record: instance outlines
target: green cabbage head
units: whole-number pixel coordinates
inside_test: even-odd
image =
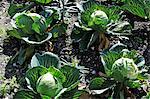
[[[124,77],[122,78],[136,79],[138,74],[138,70],[137,66],[134,62],[133,59],[125,58],[119,58],[121,59],[116,60],[113,65],[112,67],[112,71],[115,76],[120,76],[120,75]],[[116,78],[118,77],[113,77]]]
[[[45,74],[41,76],[38,80],[36,86],[38,94],[39,93],[43,95],[50,96],[48,97],[53,97],[59,92],[61,88],[59,83],[58,80],[56,80],[52,74],[48,72],[48,73]]]
[[[91,15],[91,20],[89,20],[88,25],[88,26],[92,27],[96,25],[97,26],[99,26],[105,28],[108,23],[109,20],[108,17],[105,12],[104,12],[100,10],[98,10],[94,11]]]

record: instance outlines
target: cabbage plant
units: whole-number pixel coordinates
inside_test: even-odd
[[[139,68],[144,67],[145,61],[144,57],[136,52],[135,50],[130,51],[126,49],[125,50],[126,46],[120,43],[121,44],[116,44],[112,46],[109,50],[102,55],[101,54],[101,59],[104,67],[105,69],[105,71],[108,76],[112,76],[117,79],[117,80],[122,81],[127,78],[132,79],[136,79],[137,77],[138,72],[139,74]],[[119,74],[118,76],[117,78],[117,74]]]
[[[55,7],[51,7],[51,6],[47,8],[45,5],[39,5],[34,2],[37,2],[45,4],[50,3],[53,1],[51,0],[30,0],[32,1],[36,1],[29,4],[21,5],[13,3],[10,6],[9,10],[9,14],[12,18],[11,20],[11,24],[13,28],[13,29],[8,30],[8,34],[11,36],[15,37],[19,39],[21,39],[30,44],[41,44],[47,41],[53,36],[55,38],[59,36],[63,33],[65,33],[66,29],[66,23],[65,25],[62,21],[61,23],[61,13],[58,11],[57,10],[58,6],[55,10]],[[44,9],[36,10],[33,8],[37,8],[38,6]],[[35,13],[31,13],[31,12],[32,10],[34,10],[34,12]],[[39,13],[36,13],[37,12]]]
[[[32,57],[31,62],[31,67],[26,73],[25,78],[26,76],[26,81],[28,85],[28,89],[24,89],[20,90],[15,94],[14,98],[17,99],[49,99],[53,98],[55,99],[69,97],[73,97],[75,93],[76,92],[78,91],[77,87],[79,83],[79,70],[74,67],[68,65],[60,66],[60,60],[57,55],[54,54],[49,52],[46,52],[41,55],[37,53]],[[66,96],[69,94],[70,94],[70,96]]]
[[[47,27],[46,21],[44,17],[38,14],[34,13],[26,13],[22,12],[24,13],[19,13],[15,14],[11,21],[11,23],[13,27],[13,29],[8,31],[8,34],[15,37],[19,39],[21,39],[27,42],[27,43],[34,44],[41,44],[48,40],[52,37],[52,34],[47,32],[46,30],[48,26]]]
[[[67,95],[69,94],[72,95],[68,97],[73,97],[74,92],[73,94],[72,91],[75,92],[73,91],[77,92],[77,86],[79,82],[78,79],[73,79],[77,81],[76,82],[72,84],[71,83],[73,82],[68,83],[68,80],[72,80],[70,79],[66,79],[66,76],[59,70],[55,68],[51,67],[48,69],[42,66],[38,66],[31,69],[26,73],[26,79],[28,83],[29,84],[28,89],[24,89],[20,90],[15,94],[14,99],[35,99],[33,98],[40,99],[48,99],[55,98],[53,99],[63,98]],[[65,80],[67,84],[71,84],[69,87],[67,87],[63,84],[65,84]],[[31,88],[31,84],[33,85]],[[74,68],[69,68],[72,69]],[[37,78],[34,78],[35,77]]]
[[[144,57],[135,51],[133,50],[130,51],[126,49],[125,50],[126,46],[120,43],[113,46],[107,50],[102,53],[101,54],[101,60],[103,64],[105,72],[104,74],[99,77],[94,78],[90,81],[89,88],[91,93],[94,94],[101,94],[109,90],[112,90],[112,92],[109,96],[112,98],[116,99],[125,99],[127,98],[126,94],[130,94],[129,98],[131,96],[135,98],[135,96],[133,93],[129,93],[130,87],[131,89],[134,88],[142,88],[143,85],[148,85],[145,83],[148,79],[149,78],[147,73],[148,71],[144,69],[146,68],[145,63]]]
[[[51,6],[47,6],[47,5],[52,3],[53,0],[28,0],[30,1],[25,1],[20,3],[16,3],[16,1],[13,1],[11,2],[8,10],[8,14],[9,14],[11,18],[11,22],[12,28],[11,28],[6,32],[12,37],[17,38],[17,41],[22,45],[17,54],[13,56],[7,65],[11,67],[14,66],[22,67],[27,68],[28,66],[28,61],[30,61],[30,59],[35,52],[36,48],[37,50],[40,45],[47,45],[47,43],[50,43],[49,40],[60,36],[64,33],[65,33],[67,25],[62,22],[61,17],[61,13],[57,10],[60,10],[57,8],[63,8],[62,6],[60,7],[56,6],[58,5]],[[47,47],[43,49],[50,50]],[[60,2],[58,1],[57,1],[58,4]],[[56,1],[55,3],[53,4],[56,4]]]
[[[126,21],[121,21],[120,12],[120,8],[116,6],[108,7],[99,3],[95,1],[88,1],[90,2],[83,3],[79,8],[81,11],[79,15],[80,15],[78,19],[79,19],[79,22],[76,22],[76,28],[81,28],[79,33],[74,28],[74,34],[78,35],[79,37],[78,33],[82,34],[79,40],[80,44],[85,45],[85,47],[80,49],[88,49],[91,45],[97,41],[99,42],[98,50],[107,48],[109,44],[109,40],[108,39],[105,35],[105,34],[118,35],[131,35],[131,25]],[[74,36],[73,37],[74,39]],[[85,44],[82,44],[83,43]]]

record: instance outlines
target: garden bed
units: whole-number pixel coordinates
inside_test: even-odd
[[[36,0],[28,1],[20,0],[22,1],[15,0],[11,1],[2,0],[0,7],[0,75],[0,98],[17,99],[85,99],[106,99],[110,98],[115,99],[124,99],[129,98],[133,99],[150,98],[150,68],[149,70],[150,62],[150,22],[150,18],[147,12],[150,2],[143,0],[148,3],[146,4],[140,0],[106,0],[102,1],[96,0],[87,0],[68,1],[64,2],[60,0]]]

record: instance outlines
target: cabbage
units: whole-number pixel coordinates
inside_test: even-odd
[[[52,34],[51,33],[46,31],[48,26],[47,27],[46,19],[42,16],[36,13],[27,13],[24,12],[20,13],[16,13],[12,19],[11,22],[11,26],[12,24],[13,29],[9,30],[8,33],[11,36],[15,37],[19,39],[23,39],[26,42],[30,44],[41,44],[45,42],[51,38],[52,36]]]
[[[54,97],[61,88],[60,87],[58,80],[55,79],[52,74],[48,72],[48,73],[45,74],[41,76],[38,80],[36,86],[38,94],[39,93],[43,95],[49,96],[50,97]]]
[[[114,75],[116,75],[120,73],[120,76],[121,74],[124,78],[135,79],[136,79],[138,74],[138,70],[137,66],[134,62],[133,59],[125,58],[121,58],[117,60],[116,60],[113,65],[112,67],[112,71]],[[115,76],[114,78],[116,78]]]
[[[111,22],[113,22],[117,21],[120,17],[119,12],[120,14],[120,12],[119,8],[115,6],[109,7],[102,5],[98,2],[93,0],[91,0],[87,2],[82,5],[83,9],[83,11],[81,13],[81,24],[86,27],[89,28],[91,28],[95,30],[99,30],[104,32],[108,27],[107,25]]]
[[[100,10],[96,10],[98,11],[94,11],[91,15],[91,19],[88,24],[89,26],[93,26],[98,25],[104,28],[105,26],[106,28],[106,24],[107,25],[109,20],[105,12],[104,12]]]

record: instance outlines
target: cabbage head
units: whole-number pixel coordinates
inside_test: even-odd
[[[122,76],[123,78],[136,79],[138,74],[138,70],[137,66],[134,62],[133,59],[125,58],[121,58],[117,60],[116,60],[112,66],[112,70],[114,78],[117,78],[118,80],[117,76]]]
[[[98,11],[94,11],[91,15],[91,19],[88,23],[88,26],[92,27],[96,25],[100,26],[101,27],[105,28],[108,23],[109,20],[105,12],[104,12],[100,10],[96,10]]]
[[[37,82],[36,86],[37,92],[41,94],[41,95],[45,95],[50,97],[54,97],[60,90],[61,89],[59,81],[56,79],[55,80],[54,76],[50,73],[49,72],[45,74],[40,77]]]

